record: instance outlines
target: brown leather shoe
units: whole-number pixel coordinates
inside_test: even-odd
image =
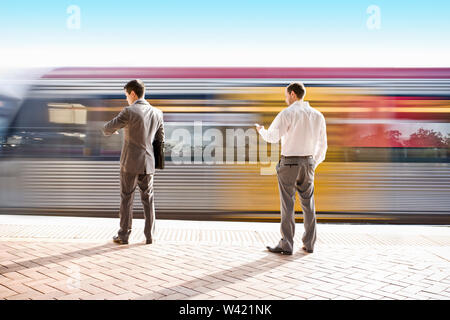
[[[279,247],[273,247],[267,246],[266,248],[271,252],[275,253],[279,253],[283,255],[292,255],[292,251],[286,251]]]
[[[128,239],[126,240],[121,238],[117,235],[116,234],[113,238],[113,242],[120,244],[128,244]]]

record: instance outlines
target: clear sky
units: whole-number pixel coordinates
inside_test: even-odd
[[[364,1],[293,1],[233,0],[221,1],[156,1],[50,0],[30,1],[0,1],[0,67],[57,66],[257,66],[326,67],[365,66],[370,67],[449,66],[450,48],[450,1]]]

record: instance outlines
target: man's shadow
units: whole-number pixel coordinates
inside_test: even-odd
[[[210,291],[214,291],[225,286],[239,282],[249,278],[255,277],[259,274],[272,270],[284,264],[304,257],[309,254],[299,250],[299,251],[289,256],[282,255],[275,253],[269,253],[264,257],[254,261],[228,269],[205,275],[202,277],[207,278],[212,277],[217,279],[219,285],[214,284],[212,289],[206,286],[201,286],[202,288],[201,292],[195,290],[194,285],[197,282],[202,281],[201,277],[183,283],[178,285],[171,286],[135,299],[136,300],[141,300],[156,299],[152,296],[156,294],[167,295],[167,289],[174,291],[174,293],[181,293],[188,296],[188,298],[194,297],[198,295],[204,294]]]
[[[23,261],[14,261],[13,265],[8,266],[0,263],[0,275],[7,273],[15,272],[31,268],[44,266],[48,264],[55,263],[59,263],[67,260],[76,259],[84,257],[107,253],[107,252],[124,250],[128,248],[133,247],[145,245],[145,243],[136,243],[125,246],[112,243],[108,243],[93,247],[59,254],[50,256],[42,257],[37,258]]]

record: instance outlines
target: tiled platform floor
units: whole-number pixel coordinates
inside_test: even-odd
[[[450,227],[440,226],[318,224],[318,241],[313,254],[306,254],[300,249],[303,224],[297,224],[295,251],[291,257],[269,253],[264,246],[277,244],[279,237],[279,223],[212,222],[156,220],[157,235],[152,245],[144,245],[143,220],[135,219],[129,245],[116,245],[110,240],[117,230],[119,219],[0,215],[0,299],[221,299],[421,299],[450,300]]]

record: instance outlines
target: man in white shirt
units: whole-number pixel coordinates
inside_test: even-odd
[[[281,234],[282,238],[276,247],[266,247],[272,252],[291,255],[293,251],[293,241],[295,230],[294,206],[295,202],[295,191],[299,192],[304,219],[303,250],[309,253],[313,252],[316,239],[316,221],[314,197],[314,172],[317,167],[325,158],[327,147],[326,122],[322,113],[310,106],[308,102],[303,101],[306,91],[302,83],[291,83],[286,89],[285,94],[288,107],[280,112],[267,130],[263,126],[257,125],[257,130],[263,139],[270,143],[277,143],[281,138],[281,158],[276,167],[279,187],[281,207]]]

